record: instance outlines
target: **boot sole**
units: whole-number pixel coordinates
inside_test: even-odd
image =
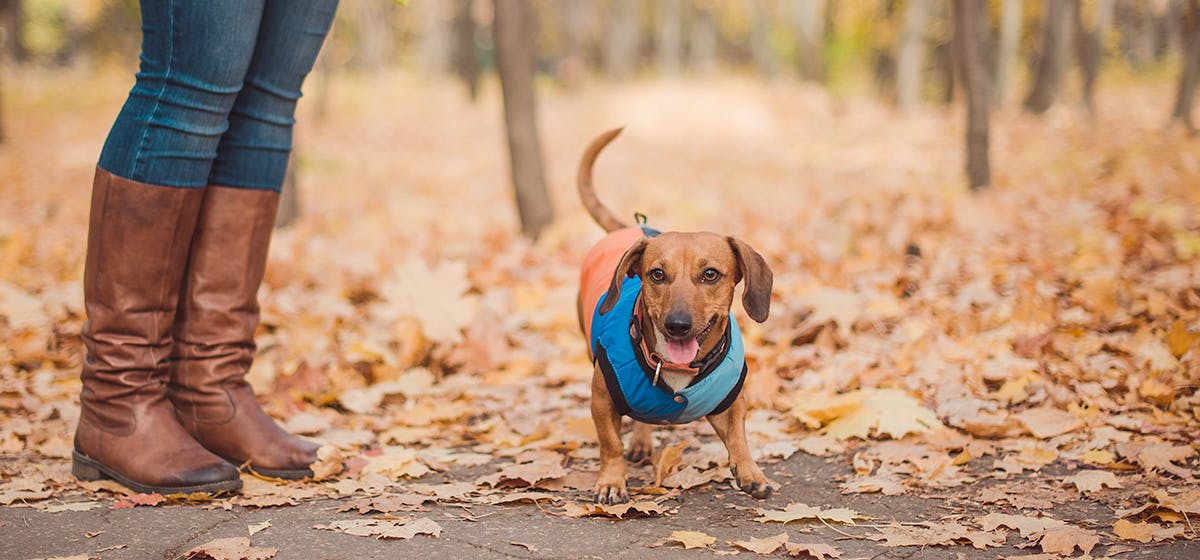
[[[139,483],[126,477],[97,461],[82,454],[77,451],[72,452],[72,474],[81,481],[94,481],[106,479],[111,479],[139,493],[178,494],[205,493],[219,493],[236,491],[242,487],[242,481],[239,479],[187,486],[156,486]]]

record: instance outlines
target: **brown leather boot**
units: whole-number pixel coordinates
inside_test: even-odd
[[[206,187],[174,329],[175,341],[169,393],[181,424],[206,448],[233,463],[246,466],[262,475],[295,480],[313,475],[310,466],[316,459],[318,445],[285,432],[261,408],[245,378],[256,349],[253,338],[259,319],[257,292],[264,274],[269,242],[280,195],[272,191],[211,186]]]
[[[84,280],[85,307],[88,318],[82,331],[86,352],[82,369],[81,413],[75,439],[72,471],[81,480],[113,479],[138,492],[163,494],[230,491],[242,487],[237,470],[194,440],[179,424],[167,395],[173,323],[183,274],[202,196],[202,190],[154,186],[118,177],[97,167],[92,196]]]

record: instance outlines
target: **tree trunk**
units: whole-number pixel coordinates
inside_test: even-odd
[[[1196,0],[1188,0],[1182,15],[1181,28],[1184,36],[1181,42],[1183,50],[1182,54],[1180,75],[1177,88],[1177,93],[1172,114],[1172,122],[1180,122],[1190,131],[1196,131],[1191,115],[1197,84],[1200,80],[1200,2]]]
[[[1075,9],[1076,31],[1078,39],[1078,54],[1081,70],[1083,103],[1089,113],[1094,116],[1095,112],[1094,99],[1094,90],[1100,64],[1104,56],[1104,39],[1112,20],[1114,5],[1113,0],[1098,0],[1095,5],[1090,24],[1085,19],[1081,4]]]
[[[966,167],[970,188],[976,190],[990,185],[989,143],[989,117],[990,103],[988,66],[985,54],[988,50],[985,43],[988,31],[986,0],[953,0],[955,27],[954,40],[958,48],[961,74],[967,100]]]
[[[620,80],[631,77],[636,68],[639,44],[639,22],[640,0],[614,0],[608,19],[605,34],[604,64],[606,72],[611,79]]]
[[[682,0],[657,0],[655,4],[656,12],[656,52],[658,65],[661,72],[667,75],[676,75],[681,71],[683,50],[682,33]]]
[[[356,33],[358,66],[373,71],[381,69],[391,64],[395,49],[394,27],[389,19],[395,2],[382,2],[368,1],[357,3],[358,33]],[[429,30],[422,28],[422,48],[427,40],[426,34]],[[425,55],[424,47],[421,52]],[[434,4],[441,6],[440,2]]]
[[[3,41],[0,45],[0,52],[7,56],[11,60],[18,62],[23,62],[29,57],[24,41],[24,20],[22,0],[0,0],[0,37]]]
[[[993,105],[998,106],[1007,98],[1011,85],[1013,68],[1015,67],[1020,40],[1022,21],[1022,0],[1002,0],[999,42],[992,92]]]
[[[451,67],[452,51],[452,30],[451,23],[453,15],[450,11],[457,6],[443,0],[415,3],[420,19],[419,51],[422,70],[428,76],[438,76],[447,74]],[[395,2],[383,2],[376,0],[367,0],[364,4],[392,6]]]
[[[929,10],[928,0],[908,0],[905,7],[904,20],[896,56],[896,101],[898,109],[905,111],[912,109],[919,102],[922,69],[924,65],[925,54],[924,37]]]
[[[1045,4],[1044,19],[1042,23],[1040,50],[1037,58],[1035,78],[1031,89],[1024,102],[1025,109],[1036,114],[1041,114],[1050,108],[1056,100],[1063,80],[1070,51],[1074,19],[1073,12],[1077,10],[1079,0],[1047,0]]]
[[[453,58],[455,73],[466,86],[472,101],[477,101],[480,76],[480,68],[476,48],[475,37],[477,29],[472,10],[473,0],[455,0],[455,10],[453,27],[454,31],[454,54]]]
[[[756,67],[761,75],[768,77],[772,77],[776,74],[778,66],[777,58],[771,43],[771,26],[772,20],[768,0],[753,0],[751,5],[753,21],[750,40],[752,58]]]
[[[534,91],[534,55],[532,43],[532,27],[525,0],[494,0],[494,31],[497,61],[502,91],[511,169],[515,195],[523,234],[535,239],[553,219],[553,212],[543,175],[542,153],[537,130]]]
[[[714,70],[717,52],[717,31],[711,6],[705,5],[696,5],[690,25],[690,64],[698,73],[708,73]]]
[[[792,27],[795,41],[797,70],[802,80],[817,82],[825,81],[825,68],[823,50],[823,18],[825,14],[825,0],[793,0],[790,4],[793,23]]]

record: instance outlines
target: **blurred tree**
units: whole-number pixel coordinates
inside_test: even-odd
[[[1090,114],[1095,115],[1094,89],[1099,67],[1105,51],[1105,36],[1111,24],[1114,8],[1114,0],[1098,0],[1085,5],[1094,9],[1085,12],[1082,5],[1075,10],[1076,31],[1078,38],[1078,54],[1081,71],[1083,103]]]
[[[1198,81],[1200,81],[1200,2],[1196,0],[1179,0],[1182,8],[1181,17],[1182,38],[1181,42],[1182,54],[1180,65],[1181,66],[1172,116],[1172,122],[1182,123],[1191,133],[1196,131],[1191,115]]]
[[[772,0],[752,0],[751,7],[752,26],[749,40],[752,59],[760,75],[767,77],[771,77],[775,75],[778,69],[778,59],[771,41],[772,23],[773,19],[770,6],[776,2]]]
[[[929,0],[906,0],[904,12],[904,19],[898,43],[896,58],[896,103],[899,110],[906,111],[917,105],[920,95],[920,80],[924,64],[925,45],[924,38],[929,11]]]
[[[450,70],[452,58],[452,24],[456,2],[447,2],[443,0],[413,3],[413,7],[419,13],[419,53],[422,71],[428,76],[443,76]],[[390,7],[394,3],[375,0],[365,3],[374,4],[386,4]]]
[[[1079,6],[1079,0],[1047,0],[1045,4],[1039,49],[1034,65],[1035,74],[1032,86],[1024,102],[1025,109],[1036,114],[1041,114],[1051,107],[1057,98],[1066,70],[1076,16]]]
[[[795,38],[796,63],[800,78],[807,81],[819,82],[824,81],[826,72],[824,56],[825,0],[790,0],[792,20],[792,28]]]
[[[682,31],[683,17],[682,0],[658,0],[654,3],[655,9],[655,47],[659,69],[665,75],[675,75],[679,73],[682,66],[683,48]]]
[[[24,12],[22,0],[0,0],[0,42],[0,51],[10,59],[19,62],[24,62],[28,57],[28,52],[24,40]]]
[[[537,130],[534,89],[534,57],[530,14],[526,10],[529,4],[524,0],[494,0],[493,32],[495,37],[497,64],[500,77],[514,191],[523,233],[528,237],[536,239],[553,218],[553,210],[544,180],[541,148]]]
[[[958,57],[962,80],[967,99],[966,158],[966,169],[971,190],[976,190],[990,185],[989,136],[990,99],[988,62],[985,55],[989,50],[986,44],[989,30],[988,13],[986,0],[954,0],[953,7],[955,25],[954,38],[960,56]]]
[[[693,70],[700,73],[709,73],[715,68],[717,53],[718,34],[712,6],[707,3],[694,5],[689,28],[689,63]]]
[[[603,59],[605,72],[611,79],[618,80],[629,78],[636,68],[639,48],[640,30],[639,19],[642,0],[612,0],[606,24]]]
[[[477,100],[481,72],[476,49],[476,37],[477,28],[474,17],[472,0],[455,0],[453,26],[454,41],[453,58],[455,73],[466,86],[472,101]]]
[[[1023,0],[1002,0],[1001,4],[999,42],[992,91],[992,103],[998,106],[1007,98],[1012,80],[1012,71],[1016,64],[1017,54],[1021,37]]]

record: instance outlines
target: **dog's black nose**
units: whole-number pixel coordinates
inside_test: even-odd
[[[667,334],[676,337],[682,337],[686,335],[691,331],[692,325],[691,317],[687,314],[683,313],[671,313],[666,316],[664,326]]]

